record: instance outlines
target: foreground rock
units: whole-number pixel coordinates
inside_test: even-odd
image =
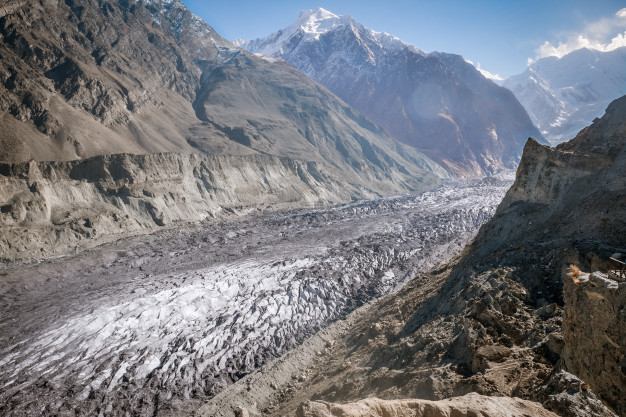
[[[608,407],[601,400],[590,388],[587,383],[583,382],[581,379],[566,371],[559,371],[553,373],[548,380],[536,388],[533,400],[540,402],[547,408],[560,415],[575,417],[586,417],[590,416],[599,417],[617,417],[617,415]]]
[[[565,369],[587,382],[601,398],[614,408],[618,415],[626,414],[626,331],[626,283],[607,278],[606,274],[595,272],[590,275],[578,277],[576,282],[566,278],[564,288],[564,298],[565,306],[563,320],[563,338],[564,346],[562,354]]]
[[[416,400],[381,400],[371,398],[354,403],[340,404],[334,404],[325,402],[311,401],[304,403],[298,408],[297,417],[384,417],[388,416],[401,417],[437,417],[460,416],[507,417],[557,417],[557,415],[543,408],[540,404],[515,398],[501,397],[488,397],[475,394],[466,394],[468,395],[438,401]]]

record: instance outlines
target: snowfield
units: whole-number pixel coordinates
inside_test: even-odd
[[[510,177],[450,183],[424,195],[376,200],[331,209],[242,218],[238,221],[167,232],[28,267],[0,270],[0,411],[1,415],[73,413],[95,415],[168,414],[191,402],[204,399],[368,301],[400,287],[404,282],[457,254],[495,210],[512,181]]]

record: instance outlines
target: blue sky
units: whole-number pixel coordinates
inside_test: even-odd
[[[615,14],[626,7],[626,0],[617,1],[609,0],[592,1],[588,0],[440,0],[419,1],[381,0],[377,1],[359,0],[273,0],[232,0],[228,1],[182,0],[191,11],[205,20],[226,39],[251,39],[267,35],[292,23],[302,10],[322,7],[338,15],[348,14],[371,29],[387,32],[428,52],[439,51],[460,54],[492,73],[505,77],[521,72],[526,68],[528,60],[547,55],[561,55],[580,46],[592,46],[600,49],[626,42],[626,12]]]

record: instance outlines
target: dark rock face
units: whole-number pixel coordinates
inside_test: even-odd
[[[264,38],[242,43],[249,50],[283,59],[324,85],[348,103],[387,130],[394,138],[422,150],[455,173],[469,175],[494,172],[502,168],[514,168],[519,160],[525,139],[530,136],[542,139],[523,108],[510,92],[488,80],[460,56],[442,53],[425,53],[387,34],[373,32],[347,16],[338,17],[320,8],[316,11],[304,12],[293,26]]]

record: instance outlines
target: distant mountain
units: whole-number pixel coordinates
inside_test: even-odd
[[[610,102],[626,93],[626,46],[607,52],[602,52],[585,48],[569,53],[561,58],[553,57],[542,58],[530,65],[527,70],[504,81],[502,85],[510,89],[527,110],[531,118],[544,136],[553,144],[558,144],[573,137],[596,118],[601,116]]]
[[[384,128],[395,138],[425,152],[453,172],[463,175],[480,175],[494,172],[502,168],[513,168],[518,163],[524,143],[529,136],[543,140],[523,108],[510,92],[488,80],[460,56],[442,53],[426,53],[387,33],[377,32],[365,27],[349,16],[337,16],[323,9],[304,11],[292,25],[264,38],[236,43],[253,52],[284,60],[327,87],[341,98]]]

